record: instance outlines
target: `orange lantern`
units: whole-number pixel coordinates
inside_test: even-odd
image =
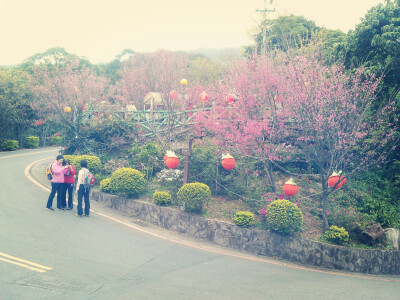
[[[230,94],[226,96],[226,100],[228,103],[232,103],[235,99],[235,96],[231,94]]]
[[[328,185],[331,189],[332,188],[336,185],[335,190],[339,189],[340,188],[345,185],[346,181],[347,183],[347,178],[345,178],[341,175],[340,175],[342,171],[339,171],[339,173],[333,172],[331,176],[329,177],[328,181]],[[339,181],[340,179],[340,183]]]
[[[294,181],[292,177],[290,180],[286,181],[284,185],[283,186],[283,191],[287,196],[291,196],[295,195],[298,191],[298,187],[296,183]]]
[[[224,169],[229,170],[233,169],[235,167],[236,163],[235,159],[228,153],[227,154],[222,156],[222,165]]]
[[[204,91],[200,94],[200,99],[204,102],[208,101],[209,97],[207,93]]]
[[[68,106],[64,108],[64,112],[66,113],[70,113],[71,112],[71,108]]]
[[[182,79],[180,82],[181,85],[183,86],[187,85],[187,80],[186,79]]]
[[[169,98],[173,100],[175,100],[177,97],[177,92],[174,90],[173,90],[169,92]]]
[[[175,169],[179,164],[179,159],[173,151],[167,151],[166,155],[164,156],[165,161],[165,165],[169,168],[171,169]],[[165,157],[166,156],[166,159]]]

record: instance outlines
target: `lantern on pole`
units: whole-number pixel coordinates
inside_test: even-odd
[[[179,159],[173,151],[168,150],[166,153],[166,155],[164,157],[165,164],[168,168],[173,169],[175,169],[179,164]]]
[[[298,187],[296,183],[294,182],[293,178],[290,178],[288,181],[287,180],[283,186],[283,191],[287,196],[291,196],[295,195],[298,191]]]
[[[340,188],[345,185],[346,181],[347,183],[347,178],[343,178],[345,177],[341,175],[342,171],[337,172],[339,173],[333,172],[332,174],[328,179],[328,185],[331,189],[332,188],[336,185],[335,190],[339,189]]]
[[[235,96],[231,94],[228,94],[225,99],[227,101],[225,102],[231,103],[235,100]]]
[[[173,90],[169,92],[169,97],[170,99],[175,100],[177,97],[177,91]]]
[[[187,80],[185,79],[181,79],[180,83],[182,86],[186,86],[187,84]]]
[[[202,100],[204,102],[208,101],[209,97],[207,93],[204,91],[200,94],[200,100]]]
[[[71,112],[71,108],[68,106],[64,108],[64,112],[66,113],[70,113]]]
[[[233,169],[235,167],[236,163],[235,159],[228,153],[222,156],[222,165],[224,169],[229,170]]]

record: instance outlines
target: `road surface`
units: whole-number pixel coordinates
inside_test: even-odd
[[[264,257],[250,255],[194,240],[123,216],[92,201],[93,212],[89,218],[76,218],[76,211],[46,211],[45,206],[49,192],[30,180],[40,177],[39,183],[51,185],[43,179],[46,162],[59,153],[53,148],[0,152],[0,299],[208,299],[400,299],[400,277],[376,276],[339,272],[323,269],[314,269]],[[33,176],[24,174],[29,171]]]

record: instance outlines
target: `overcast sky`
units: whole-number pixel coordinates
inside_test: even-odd
[[[127,48],[141,52],[154,51],[158,49],[185,50],[205,48],[238,47],[251,44],[249,34],[260,20],[261,14],[255,10],[264,8],[264,0],[144,0],[4,0],[0,0],[0,65],[18,64],[30,56],[53,47],[62,47],[71,53],[86,57],[93,63],[108,62]],[[275,13],[268,14],[270,18],[282,15],[301,15],[321,26],[331,29],[339,29],[346,32],[354,27],[372,6],[385,2],[381,0],[274,0],[272,5],[266,0],[267,7],[276,9]]]

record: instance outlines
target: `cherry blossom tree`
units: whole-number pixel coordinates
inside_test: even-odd
[[[322,190],[321,191],[324,228],[327,229],[327,211],[328,195],[334,191],[336,187],[328,188],[327,181],[330,175],[335,171],[343,170],[346,174],[343,179],[359,171],[383,162],[389,152],[394,150],[393,143],[397,129],[396,125],[395,102],[392,101],[376,109],[374,105],[377,94],[380,79],[368,74],[362,67],[351,73],[346,72],[343,65],[337,64],[326,66],[312,55],[307,57],[297,57],[287,60],[281,67],[281,73],[287,84],[284,93],[285,102],[281,103],[291,109],[295,136],[294,145],[304,153],[317,167]]]
[[[185,54],[162,50],[156,52],[145,54],[136,54],[132,59],[125,63],[120,73],[121,79],[115,88],[114,97],[123,106],[133,104],[138,110],[142,112],[147,109],[144,104],[145,96],[157,98],[156,100],[162,102],[162,108],[157,109],[165,112],[154,112],[155,108],[151,111],[147,111],[146,117],[141,124],[147,123],[142,128],[150,139],[156,138],[164,148],[169,149],[170,143],[174,140],[188,139],[188,131],[193,126],[183,126],[189,117],[187,111],[194,107],[193,99],[198,99],[198,96],[202,90],[198,85],[192,85],[189,87],[180,84],[181,79],[185,78],[188,61]],[[149,117],[151,121],[145,122]],[[179,133],[181,137],[176,137]],[[153,96],[148,93],[154,93]],[[196,97],[192,96],[197,93]],[[182,127],[186,127],[184,131]]]
[[[273,175],[271,162],[281,159],[279,153],[281,149],[286,147],[283,137],[287,135],[287,128],[285,124],[291,113],[281,103],[283,99],[281,93],[284,88],[284,83],[273,60],[259,56],[248,60],[240,61],[233,65],[223,83],[210,92],[213,103],[211,110],[197,113],[195,118],[198,135],[211,135],[214,141],[225,151],[237,154],[241,156],[251,157],[262,163],[272,189],[275,190],[275,183]]]
[[[262,162],[270,184],[275,187],[271,163],[279,168],[281,160],[291,155],[295,151],[303,153],[309,162],[317,166],[315,173],[319,176],[321,186],[322,210],[327,211],[328,195],[334,191],[337,186],[329,188],[326,182],[333,171],[343,170],[347,174],[343,179],[354,173],[383,161],[389,151],[396,131],[395,103],[390,103],[377,110],[372,109],[377,90],[379,79],[369,76],[364,69],[359,69],[352,73],[346,73],[341,64],[327,66],[311,54],[307,57],[276,56],[273,60],[268,57],[256,57],[237,64],[233,67],[222,85],[212,92],[213,105],[211,110],[201,112],[196,115],[196,127],[199,135],[210,135],[224,149],[243,156],[250,156]],[[235,94],[235,101],[228,104],[225,97],[229,94]],[[324,228],[327,228],[327,216],[323,214]]]
[[[76,60],[57,65],[39,65],[34,68],[31,84],[32,88],[36,96],[36,100],[33,106],[34,108],[48,118],[58,120],[63,123],[68,133],[68,140],[86,134],[82,128],[82,124],[86,116],[86,109],[90,107],[94,108],[99,106],[101,102],[107,99],[105,79],[96,76],[91,69],[80,66],[80,62]],[[67,107],[71,108],[70,112],[63,111]]]

